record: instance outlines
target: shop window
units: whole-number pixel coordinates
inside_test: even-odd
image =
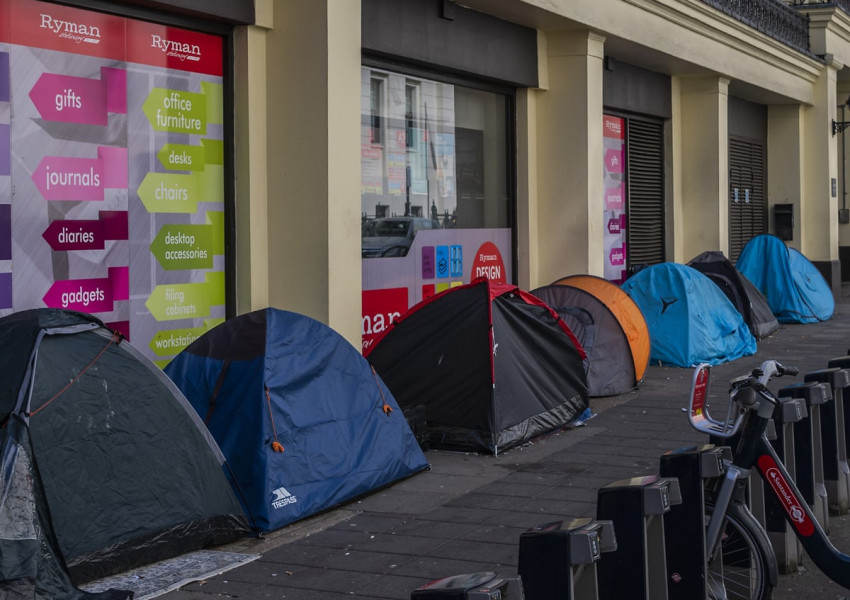
[[[504,88],[466,86],[372,67],[363,67],[361,122],[361,188],[364,336],[366,346],[380,331],[364,324],[379,322],[444,289],[497,273],[501,283],[513,282],[513,233],[510,219],[514,208],[513,137],[513,90]]]
[[[444,228],[508,228],[513,191],[509,189],[507,115],[509,99],[503,94],[364,67],[364,85],[368,85],[361,123],[369,129],[362,135],[361,172],[362,213],[368,218],[379,218],[378,206],[384,217],[405,217],[424,216],[434,218]]]

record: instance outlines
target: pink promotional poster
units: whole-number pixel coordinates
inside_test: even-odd
[[[32,0],[0,0],[0,315],[31,308],[52,307],[93,313],[161,366],[209,328],[224,320],[224,237],[223,58],[222,37]]]
[[[627,245],[626,226],[625,145],[624,118],[603,115],[604,177],[604,250],[605,254],[604,277],[614,283],[621,284],[626,278]]]

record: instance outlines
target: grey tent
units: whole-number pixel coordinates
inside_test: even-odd
[[[221,452],[176,386],[156,366],[91,315],[53,309],[37,309],[15,313],[0,320],[0,425],[0,595],[4,597],[63,600],[127,598],[128,594],[113,590],[98,594],[85,593],[76,587],[82,583],[212,545],[230,542],[248,531],[246,519],[228,481]]]
[[[588,396],[595,397],[622,394],[637,387],[644,375],[649,359],[649,331],[636,304],[614,284],[601,278],[585,275],[577,275],[562,279],[553,284],[532,290],[531,294],[539,298],[557,312],[573,332],[587,354],[587,374]]]
[[[483,451],[496,454],[567,425],[588,407],[586,377],[583,365],[585,353],[566,324],[553,310],[537,298],[512,285],[495,283],[479,277],[469,284],[450,288],[417,304],[394,322],[365,354],[392,393],[403,412],[423,404],[432,448]]]
[[[687,265],[698,270],[711,279],[724,293],[743,317],[753,336],[760,340],[767,337],[779,328],[779,324],[765,297],[745,275],[736,269],[721,251],[706,251],[691,260]]]

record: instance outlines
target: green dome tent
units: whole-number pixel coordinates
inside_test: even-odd
[[[0,596],[60,600],[127,598],[127,594],[113,591],[90,595],[74,587],[80,584],[209,546],[230,542],[248,532],[247,521],[225,475],[223,455],[175,385],[150,361],[91,315],[53,309],[34,309],[0,318],[0,363],[5,377],[0,378],[0,533]]]

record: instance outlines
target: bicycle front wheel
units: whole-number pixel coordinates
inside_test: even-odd
[[[728,508],[724,528],[721,534],[720,547],[714,558],[708,566],[707,575],[708,592],[710,600],[770,600],[773,589],[770,574],[770,568],[772,557],[759,541],[762,528],[749,511],[733,501]],[[715,508],[712,504],[706,504],[706,512],[709,517]]]

